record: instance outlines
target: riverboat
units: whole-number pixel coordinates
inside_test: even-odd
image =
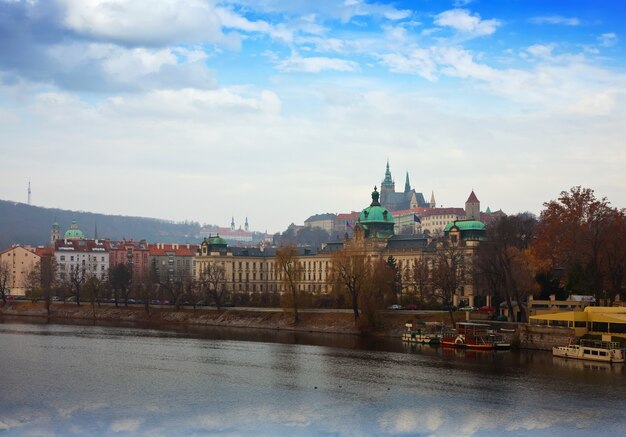
[[[402,341],[410,343],[423,344],[429,344],[434,345],[439,343],[439,335],[433,332],[429,332],[425,324],[420,324],[420,328],[413,330],[413,326],[410,322],[405,324],[406,330],[402,336]]]
[[[625,344],[616,342],[582,339],[576,344],[570,344],[567,346],[553,347],[553,356],[557,357],[613,363],[624,363],[626,354]]]
[[[453,330],[443,332],[441,338],[440,345],[450,347],[482,350],[509,349],[510,345],[503,336],[496,333],[490,329],[489,325],[476,323],[464,322],[457,323],[457,328]]]

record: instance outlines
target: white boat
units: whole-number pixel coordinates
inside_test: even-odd
[[[617,342],[612,342],[596,340],[587,340],[583,339],[577,344],[571,344],[567,346],[553,347],[553,356],[557,357],[596,361],[612,363],[624,363],[626,354],[625,346]]]
[[[435,333],[431,332],[427,332],[426,328],[419,328],[416,330],[412,330],[413,325],[410,323],[406,323],[405,326],[407,329],[402,336],[402,340],[409,343],[424,344],[439,344],[439,335]]]

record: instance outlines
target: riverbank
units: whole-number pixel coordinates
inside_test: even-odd
[[[147,323],[158,326],[180,325],[262,329],[336,334],[359,335],[363,334],[363,330],[356,324],[352,313],[330,310],[323,312],[300,312],[298,324],[293,324],[293,314],[288,311],[269,311],[249,309],[228,308],[220,310],[205,307],[194,310],[190,308],[182,308],[178,310],[168,307],[150,307],[150,314],[142,307],[119,307],[104,305],[93,307],[87,303],[82,305],[57,303],[52,304],[49,316],[43,303],[18,302],[0,309],[0,315],[15,317],[24,316],[46,318],[52,322],[57,321],[67,322],[76,321],[126,322]],[[436,312],[424,314],[413,314],[400,311],[380,313],[376,327],[366,333],[378,336],[399,338],[404,330],[404,323],[429,322],[449,322],[449,315],[445,312]],[[464,320],[464,315],[459,313],[454,316]]]

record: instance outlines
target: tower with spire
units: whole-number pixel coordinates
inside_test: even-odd
[[[60,227],[58,223],[56,216],[51,227],[50,236],[50,242],[53,247],[55,243],[55,242],[60,239],[61,239],[60,232]]]
[[[231,217],[231,222],[230,227],[231,231],[234,231],[235,229],[235,225],[234,216]]]
[[[434,191],[435,190],[431,191],[431,196],[429,205],[431,209],[436,207],[436,203],[434,195]]]
[[[245,231],[249,231],[249,228],[248,219],[246,216],[245,221],[244,227]]]
[[[381,184],[380,194],[381,196],[381,200],[384,200],[387,195],[391,193],[395,193],[395,184],[392,178],[389,165],[389,160],[387,159],[385,175],[384,179]]]
[[[480,202],[475,194],[473,188],[465,204],[465,211],[467,220],[476,220],[480,221]]]
[[[381,184],[380,193],[380,204],[391,211],[398,211],[418,207],[427,207],[428,203],[426,202],[422,193],[417,192],[411,188],[408,171],[407,170],[405,181],[404,191],[400,192],[395,192],[395,183],[392,177],[389,164],[389,160],[387,158],[385,177]]]

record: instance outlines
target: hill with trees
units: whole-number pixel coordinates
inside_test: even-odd
[[[176,222],[150,218],[113,215],[39,207],[17,202],[0,200],[0,250],[16,243],[36,246],[49,244],[51,226],[55,220],[59,223],[62,237],[66,230],[70,228],[72,220],[76,220],[78,226],[88,238],[94,238],[97,228],[97,237],[116,240],[125,239],[139,240],[144,239],[150,242],[177,243],[194,243],[200,241],[200,223],[191,221]]]

